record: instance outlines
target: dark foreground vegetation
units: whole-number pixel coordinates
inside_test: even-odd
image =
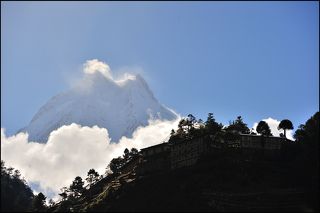
[[[16,201],[21,194],[19,187],[11,187],[12,182],[16,178],[11,174],[7,175],[8,169],[1,169],[1,202],[7,206],[1,207],[1,211],[18,211],[17,207],[9,204],[17,202],[20,210],[26,211],[68,212],[93,211],[105,212],[112,211],[252,211],[303,211],[310,212],[319,211],[318,199],[319,179],[319,161],[318,157],[319,129],[319,111],[304,124],[300,125],[294,135],[295,141],[284,140],[280,151],[275,158],[267,158],[260,149],[249,154],[243,152],[239,149],[222,148],[200,158],[196,165],[190,167],[163,171],[155,173],[139,173],[139,166],[135,169],[121,172],[121,168],[125,168],[128,163],[139,157],[139,152],[135,149],[126,149],[123,156],[113,159],[107,168],[113,172],[103,177],[92,169],[88,173],[86,180],[88,186],[84,188],[84,182],[81,177],[76,177],[71,186],[62,188],[61,200],[48,206],[43,202],[45,198],[41,192],[36,197],[29,193],[25,202]],[[256,134],[247,128],[241,117],[231,123],[227,130],[223,130],[222,125],[217,123],[211,113],[202,128],[194,128],[195,118],[190,114],[187,119],[180,121],[177,131],[173,131],[169,141],[174,142],[209,134],[221,137],[228,137],[228,133],[237,130],[246,134]],[[263,137],[268,137],[271,133],[266,123],[259,122],[257,130]],[[292,123],[288,120],[284,120],[280,123],[279,128],[286,129],[292,129]],[[24,182],[25,191],[31,191]],[[282,137],[286,138],[285,133]]]
[[[26,182],[24,178],[21,177],[20,171],[11,167],[6,168],[4,161],[1,161],[1,212],[13,212],[36,211],[46,211],[45,201],[46,197],[41,193],[34,195],[32,191]]]
[[[291,177],[296,174],[294,168],[290,168],[284,163],[269,162],[262,159],[251,159],[254,161],[249,161],[236,153],[232,154],[232,157],[226,157],[223,152],[219,158],[214,157],[203,159],[195,167],[145,176],[139,177],[134,182],[126,183],[127,177],[124,177],[122,185],[116,181],[110,182],[106,185],[114,189],[109,191],[102,191],[98,194],[85,202],[81,201],[72,207],[88,211],[308,211],[314,209],[312,201],[307,198],[312,196],[306,189],[304,184],[297,179]]]

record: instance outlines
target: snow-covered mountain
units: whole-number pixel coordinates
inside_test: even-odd
[[[127,75],[124,79],[116,81],[110,77],[106,77],[103,72],[87,72],[79,83],[67,91],[59,94],[51,98],[35,115],[28,126],[20,130],[20,132],[29,132],[29,141],[46,142],[50,133],[54,130],[64,125],[75,123],[85,126],[96,126],[107,128],[112,141],[118,141],[123,136],[130,137],[135,129],[139,126],[147,126],[149,118],[169,120],[177,119],[177,114],[159,103],[143,78],[139,75]]]

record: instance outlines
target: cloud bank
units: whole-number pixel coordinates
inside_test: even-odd
[[[9,137],[5,136],[5,130],[1,127],[1,155],[7,166],[11,166],[17,169],[19,169],[29,184],[38,184],[41,191],[46,194],[53,193],[56,197],[60,190],[63,186],[69,186],[75,177],[78,176],[85,178],[89,169],[93,168],[101,174],[105,173],[105,169],[112,158],[122,155],[125,148],[130,148],[134,147],[139,149],[163,142],[169,136],[171,129],[176,128],[179,119],[172,121],[150,120],[148,126],[136,128],[132,138],[122,137],[117,144],[110,141],[107,129],[94,126],[93,128],[74,124],[63,126],[51,133],[46,144],[42,144],[34,142],[28,141],[28,134],[22,133]]]
[[[266,119],[263,119],[263,121],[265,121],[269,126],[271,130],[271,132],[273,135],[274,136],[279,136],[281,132],[282,133],[285,131],[281,130],[278,130],[277,128],[280,123],[280,121],[272,118],[270,117]],[[291,140],[294,140],[293,135],[293,130],[287,130],[286,133],[286,137]],[[253,128],[256,133],[256,128],[258,124],[258,122],[255,122],[252,128]]]

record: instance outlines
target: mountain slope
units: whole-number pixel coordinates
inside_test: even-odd
[[[291,162],[286,162],[281,159],[270,161],[263,159],[259,156],[249,156],[245,154],[225,150],[212,153],[210,156],[203,157],[196,165],[175,170],[168,170],[157,173],[142,174],[134,170],[127,173],[109,175],[87,190],[78,199],[71,201],[62,201],[48,211],[51,212],[64,212],[71,208],[75,211],[82,212],[153,212],[157,211],[172,212],[263,212],[313,211],[317,209],[308,202],[308,192],[304,187],[305,182],[298,178],[292,178],[297,172],[295,167],[290,167]]]
[[[46,142],[50,132],[64,125],[68,125],[72,123],[76,123],[85,126],[92,126],[96,125],[100,127],[107,128],[112,141],[117,141],[123,136],[129,137],[138,126],[143,126],[147,125],[150,118],[157,119],[171,120],[176,118],[176,113],[160,104],[156,99],[143,78],[139,75],[127,77],[126,79],[116,81],[110,78],[105,77],[102,73],[98,72],[90,73],[86,73],[81,81],[75,86],[68,91],[59,94],[50,99],[36,114],[28,125],[20,131],[29,133],[29,141]]]

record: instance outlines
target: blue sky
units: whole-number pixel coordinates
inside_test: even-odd
[[[80,67],[87,60],[96,58],[109,64],[113,71],[125,66],[143,68],[143,75],[159,101],[182,115],[192,114],[205,120],[208,112],[213,112],[217,120],[225,124],[241,115],[250,128],[254,122],[270,117],[280,120],[286,118],[292,120],[295,127],[304,122],[319,109],[319,2],[313,2],[1,2],[1,127],[6,128],[6,133],[10,134],[27,125],[39,108],[52,96],[69,88],[69,80],[80,75]]]

